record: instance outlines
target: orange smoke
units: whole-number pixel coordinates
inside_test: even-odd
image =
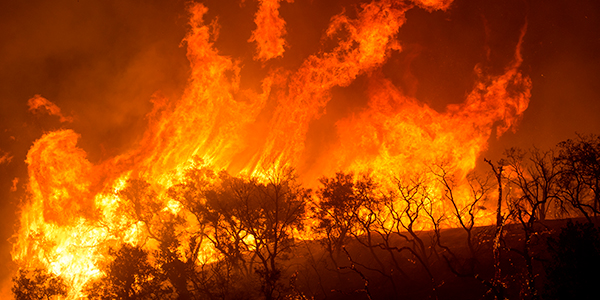
[[[19,180],[18,176],[17,178],[16,176],[14,179],[13,177],[12,184],[10,190],[11,192],[15,192],[17,191],[17,187]]]
[[[36,95],[28,100],[29,112],[36,112],[42,110],[42,107],[46,111],[51,115],[58,116],[61,123],[67,122],[69,123],[73,122],[73,118],[65,116],[61,113],[61,109],[56,105],[50,101],[40,95]]]
[[[0,150],[0,165],[5,163],[7,164],[11,162],[13,158],[14,157],[10,155],[10,153]]]

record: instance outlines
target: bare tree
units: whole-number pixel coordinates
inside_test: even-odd
[[[476,228],[476,224],[480,211],[486,209],[483,205],[489,195],[491,188],[489,177],[472,174],[467,175],[465,181],[461,185],[466,188],[466,192],[458,193],[459,185],[454,175],[449,168],[443,165],[438,165],[433,171],[444,190],[443,199],[450,204],[453,219],[466,234],[466,244],[469,255],[465,257],[459,256],[460,252],[440,242],[442,234],[439,225],[441,218],[434,218],[430,208],[426,210],[435,227],[434,234],[437,245],[441,251],[442,256],[451,272],[460,277],[473,278],[477,280],[488,289],[488,293],[494,294],[495,299],[505,299],[505,287],[500,272],[500,260],[499,251],[504,221],[504,217],[500,212],[500,207],[496,212],[496,221],[500,222],[495,230],[492,247],[492,254],[494,258],[494,274],[491,279],[484,275],[486,267],[480,259],[486,254],[481,252],[487,249],[485,241],[490,236],[486,230]],[[495,178],[501,183],[497,176]]]
[[[544,151],[534,148],[527,152],[514,148],[506,150],[505,156],[508,168],[506,177],[512,190],[507,200],[511,216],[521,227],[523,231],[522,245],[519,249],[511,246],[510,250],[522,256],[524,260],[523,284],[521,289],[522,297],[535,299],[539,296],[535,284],[536,274],[534,270],[534,260],[536,255],[533,251],[532,245],[537,241],[534,240],[540,236],[536,226],[537,222],[546,220],[548,212],[559,207],[559,185],[560,172],[553,150]]]
[[[438,165],[434,172],[437,177],[439,182],[444,190],[444,198],[450,205],[455,220],[458,224],[466,233],[466,243],[471,257],[465,262],[467,262],[465,271],[474,275],[474,269],[477,263],[477,243],[474,229],[476,222],[476,217],[479,210],[483,208],[483,203],[490,188],[488,178],[483,178],[475,175],[471,175],[467,177],[468,194],[462,199],[456,197],[457,183],[454,175],[444,165]]]
[[[394,271],[398,272],[404,276],[403,280],[415,280],[414,275],[415,272],[410,272],[413,276],[408,276],[401,265],[397,254],[405,252],[421,266],[426,273],[432,285],[432,290],[435,294],[436,286],[435,279],[431,270],[431,264],[430,259],[434,252],[433,247],[428,247],[422,237],[427,224],[430,220],[425,210],[425,206],[432,204],[425,179],[421,177],[411,179],[401,178],[395,178],[396,188],[385,196],[382,201],[383,207],[380,211],[377,220],[378,224],[376,232],[381,236],[380,248],[386,250],[390,253],[390,257],[395,267]]]
[[[534,148],[526,152],[517,148],[510,148],[505,153],[508,170],[506,177],[511,187],[516,188],[511,198],[513,207],[517,209],[516,213],[518,218],[522,218],[524,222],[544,221],[546,219],[548,212],[557,207],[559,191],[558,184],[560,175],[558,165],[555,159],[553,150],[544,151]]]
[[[566,199],[574,208],[578,210],[591,222],[591,215],[596,216],[600,213],[600,136],[595,135],[583,136],[580,135],[576,140],[569,139],[558,144],[559,152],[557,158],[558,163],[561,170],[560,185],[562,198]]]
[[[501,160],[495,165],[491,160],[485,159],[483,160],[490,166],[497,181],[498,189],[498,198],[496,210],[496,222],[492,247],[494,275],[491,283],[491,287],[490,291],[494,294],[495,299],[505,299],[506,285],[503,280],[502,275],[501,268],[502,240],[504,225],[506,217],[503,213],[502,207],[503,195],[503,173],[505,165],[505,161]]]

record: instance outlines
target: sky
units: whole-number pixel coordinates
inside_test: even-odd
[[[30,1],[1,1],[0,8],[0,216],[5,222],[0,231],[0,280],[6,282],[15,266],[10,261],[10,238],[17,226],[18,203],[24,200],[27,180],[26,155],[33,142],[46,132],[68,127],[81,135],[78,146],[87,151],[90,162],[99,162],[130,149],[139,141],[146,124],[145,115],[152,109],[151,96],[157,93],[176,100],[185,88],[190,70],[182,40],[186,34],[188,18],[185,0],[151,1],[34,0]],[[523,57],[522,72],[533,80],[530,103],[515,131],[491,139],[484,157],[498,160],[507,147],[550,147],[577,134],[600,134],[600,2],[593,0],[570,1],[512,0],[476,1],[456,0],[447,11],[429,12],[418,7],[409,11],[397,37],[403,50],[392,55],[381,71],[406,93],[442,112],[448,104],[461,102],[474,86],[476,66],[498,75],[513,57],[521,29],[526,26],[522,52]],[[246,88],[259,88],[262,75],[269,65],[252,60],[255,49],[250,39],[257,0],[210,1],[203,2],[209,10],[205,20],[217,20],[220,30],[214,45],[224,54],[243,61],[241,85]],[[321,44],[323,31],[332,16],[341,12],[343,7],[350,12],[357,1],[341,1],[295,0],[281,3],[280,14],[286,22],[288,47],[284,58],[275,62],[286,68],[295,69],[309,55],[328,45]],[[365,106],[365,101],[357,92],[367,79],[359,77],[351,86],[332,90],[333,98],[326,107],[327,115],[316,121],[313,128],[330,128],[337,117],[345,115],[355,107]],[[39,111],[29,111],[28,100],[39,94],[59,107],[64,119]],[[318,130],[312,129],[308,135],[318,135]]]

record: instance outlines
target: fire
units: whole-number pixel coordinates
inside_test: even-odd
[[[479,81],[461,104],[450,105],[441,113],[416,99],[406,95],[381,73],[381,68],[393,53],[403,50],[396,34],[406,21],[405,13],[416,5],[431,11],[448,9],[452,1],[416,0],[412,3],[387,0],[364,3],[357,7],[355,18],[344,12],[334,16],[325,32],[325,39],[336,44],[332,49],[311,55],[296,69],[272,68],[262,80],[259,91],[240,88],[242,61],[221,54],[215,45],[219,30],[218,22],[206,23],[204,18],[209,8],[199,3],[190,7],[190,29],[184,40],[192,70],[188,85],[181,99],[174,101],[156,96],[153,100],[154,108],[148,115],[148,128],[137,148],[97,164],[87,160],[85,151],[77,146],[78,134],[68,129],[47,133],[34,143],[27,156],[29,200],[22,206],[21,225],[13,250],[13,259],[24,267],[45,266],[54,274],[64,276],[71,287],[69,298],[78,298],[85,283],[101,274],[99,267],[111,245],[122,243],[150,246],[148,225],[122,210],[132,205],[124,195],[129,179],[142,179],[148,182],[148,190],[156,194],[157,214],[186,216],[181,203],[165,196],[166,190],[182,180],[187,169],[202,163],[237,174],[264,176],[271,170],[286,167],[304,168],[307,132],[311,123],[323,116],[333,88],[350,86],[360,75],[368,77],[368,104],[363,110],[336,121],[338,141],[328,151],[327,160],[321,159],[301,179],[311,185],[319,176],[334,174],[336,170],[349,170],[358,173],[371,171],[383,178],[416,174],[443,160],[455,171],[459,182],[474,168],[479,154],[485,150],[495,127],[497,137],[513,127],[527,108],[532,82],[518,70],[522,61],[520,50],[524,29],[512,63],[500,75],[492,76],[479,72]],[[255,19],[256,27],[248,41],[257,44],[254,59],[263,62],[283,57],[286,49],[286,23],[279,13],[281,0],[260,0]],[[39,95],[28,102],[32,110],[44,107],[66,123],[73,120],[63,116],[57,106]],[[206,247],[200,255],[214,256],[214,251]]]
[[[448,106],[446,112],[440,113],[412,98],[406,96],[387,79],[378,77],[372,78],[370,83],[368,108],[362,112],[349,118],[338,121],[337,126],[342,144],[334,156],[342,158],[334,168],[355,170],[359,172],[371,169],[392,171],[391,175],[398,170],[406,169],[418,172],[425,172],[429,165],[443,160],[451,164],[450,168],[454,169],[465,175],[475,167],[478,154],[485,150],[494,127],[498,123],[496,135],[500,136],[512,127],[526,109],[530,98],[531,80],[523,76],[518,70],[522,60],[518,48],[514,60],[502,75],[488,78],[481,78],[481,82],[473,89],[462,104]]]
[[[283,56],[285,49],[285,39],[282,37],[286,34],[285,27],[285,22],[279,15],[280,0],[261,0],[259,10],[255,17],[255,21],[257,28],[253,32],[249,42],[256,42],[257,44],[258,52],[255,58],[263,61]]]

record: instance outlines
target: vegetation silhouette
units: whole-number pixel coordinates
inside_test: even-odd
[[[165,192],[141,178],[130,179],[118,195],[124,200],[116,210],[135,222],[148,238],[134,245],[123,241],[112,241],[107,246],[107,261],[100,265],[100,274],[84,287],[83,294],[90,299],[425,299],[562,299],[568,296],[584,299],[594,294],[600,265],[600,233],[597,226],[600,209],[600,136],[589,135],[562,142],[551,150],[509,148],[502,159],[495,162],[484,160],[490,167],[487,172],[460,175],[449,164],[433,163],[428,171],[411,177],[381,178],[370,175],[339,172],[331,177],[324,177],[315,191],[302,187],[293,169],[274,169],[258,177],[232,175],[224,171],[217,171],[197,158],[180,180]],[[16,299],[49,299],[66,297],[68,282],[49,269],[22,268],[13,279],[13,293]]]

